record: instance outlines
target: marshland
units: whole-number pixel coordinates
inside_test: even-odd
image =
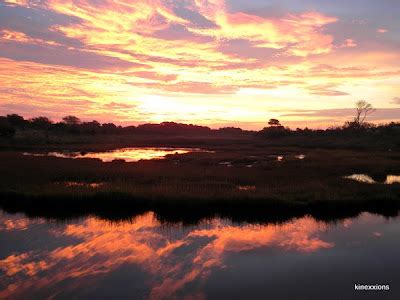
[[[270,120],[269,126],[258,132],[242,130],[238,128],[226,128],[215,130],[205,127],[174,123],[150,124],[126,128],[93,122],[81,124],[77,117],[69,117],[60,123],[53,123],[45,117],[27,120],[16,114],[3,117],[3,133],[9,128],[10,135],[3,134],[0,156],[0,190],[2,207],[7,210],[66,215],[96,213],[116,214],[150,210],[181,215],[182,220],[200,215],[211,216],[221,214],[229,216],[239,211],[249,211],[242,218],[256,214],[272,218],[278,214],[289,215],[318,214],[342,214],[346,212],[365,211],[395,213],[400,203],[400,185],[397,179],[400,174],[400,125],[396,123],[378,126],[350,123],[342,127],[323,130],[298,129],[294,131],[284,127],[276,120]],[[353,179],[360,174],[371,178],[370,182]]]
[[[400,295],[395,289],[399,263],[397,256],[400,200],[400,123],[380,125],[352,122],[339,127],[322,130],[301,129],[291,130],[273,118],[262,131],[245,131],[238,128],[212,129],[205,127],[175,123],[147,124],[135,127],[121,127],[95,122],[80,122],[78,118],[70,116],[57,124],[44,117],[27,120],[16,114],[0,118],[0,209],[0,265],[0,298],[22,299],[31,298],[138,298],[163,299],[193,297],[213,299],[230,298],[263,298],[267,295],[277,299],[294,299],[326,298],[328,289],[332,299],[352,299],[355,295],[354,284],[373,283],[394,300]],[[333,279],[336,289],[329,288]]]

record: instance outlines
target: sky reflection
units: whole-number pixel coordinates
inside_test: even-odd
[[[139,266],[141,270],[151,276],[151,284],[150,297],[156,299],[173,296],[186,285],[195,280],[205,280],[214,268],[224,268],[224,253],[229,252],[237,252],[246,251],[261,247],[276,247],[284,251],[293,251],[310,252],[333,247],[333,243],[321,240],[317,235],[326,229],[326,225],[307,217],[280,225],[250,225],[236,226],[217,219],[198,227],[187,230],[172,229],[172,233],[156,220],[152,212],[136,218],[132,223],[111,224],[106,221],[93,218],[88,218],[81,222],[49,228],[47,234],[56,238],[71,237],[78,242],[46,251],[39,249],[23,252],[15,252],[3,258],[0,262],[0,268],[5,276],[0,297],[7,297],[11,295],[23,296],[41,289],[58,285],[67,280],[106,275],[126,264],[134,264]],[[8,219],[2,218],[1,231],[12,231],[26,229],[32,224],[27,218]]]
[[[203,151],[199,149],[179,148],[123,148],[111,151],[99,152],[59,152],[37,153],[29,153],[25,152],[24,155],[43,156],[52,156],[62,158],[71,158],[75,159],[86,158],[90,158],[99,159],[104,162],[110,162],[116,160],[123,160],[126,162],[136,162],[142,160],[161,159],[168,155],[175,154],[184,154],[196,151]]]
[[[355,220],[349,219],[330,225],[307,216],[281,224],[256,225],[250,224],[235,224],[229,221],[217,218],[191,226],[161,224],[152,212],[139,216],[129,222],[113,223],[93,217],[62,223],[49,222],[42,219],[28,219],[20,215],[3,214],[0,218],[0,242],[5,238],[9,243],[9,247],[0,251],[0,298],[26,299],[26,297],[36,297],[45,298],[57,295],[61,298],[69,298],[79,294],[88,297],[94,293],[101,293],[103,284],[111,282],[108,288],[115,294],[118,290],[116,282],[122,281],[129,286],[121,288],[131,296],[155,299],[167,299],[178,297],[206,298],[206,286],[213,282],[213,276],[235,269],[235,265],[256,253],[260,253],[260,263],[266,263],[272,256],[281,259],[292,256],[303,257],[334,250],[342,237],[338,238],[335,234],[352,230],[355,223],[370,224],[381,224],[381,218],[366,214]],[[378,228],[368,229],[367,237],[377,239],[385,238],[383,230]],[[25,246],[21,248],[21,241]],[[232,261],[235,256],[240,257]]]

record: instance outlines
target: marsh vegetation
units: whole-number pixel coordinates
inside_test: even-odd
[[[173,123],[147,124],[135,127],[123,127],[95,122],[81,122],[78,118],[71,116],[64,118],[63,122],[55,123],[44,117],[27,120],[17,115],[9,115],[1,119],[8,129],[13,127],[14,135],[3,135],[1,140],[0,165],[0,187],[1,205],[9,210],[52,211],[64,212],[68,210],[74,213],[143,211],[147,210],[171,212],[182,215],[195,214],[233,214],[237,211],[246,215],[277,211],[282,214],[326,213],[330,211],[351,212],[355,210],[388,211],[395,213],[400,205],[400,185],[397,179],[400,174],[400,124],[372,125],[364,122],[371,109],[366,103],[359,103],[361,111],[357,111],[355,119],[342,127],[323,130],[297,129],[291,130],[282,126],[278,120],[271,118],[267,127],[258,132],[246,131],[236,128],[211,129],[206,127]],[[365,177],[369,183],[390,181],[390,184],[366,184]],[[362,178],[356,174],[368,174]]]

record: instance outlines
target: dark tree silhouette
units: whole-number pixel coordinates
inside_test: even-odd
[[[95,134],[100,131],[101,125],[98,121],[94,120],[90,122],[85,122],[80,125],[81,130],[86,133]]]
[[[17,128],[23,129],[27,126],[28,122],[27,120],[26,120],[21,116],[17,114],[10,114],[6,116],[7,120],[9,123],[11,125]]]
[[[35,129],[48,130],[52,124],[53,123],[49,118],[45,117],[41,116],[43,117],[36,117],[31,119],[30,122],[31,123],[33,128]]]
[[[366,117],[376,111],[374,107],[369,103],[364,100],[359,100],[361,101],[356,102],[356,114],[354,118],[354,122],[357,126],[362,127],[366,122]]]
[[[77,125],[81,123],[81,121],[78,117],[70,115],[71,116],[66,116],[61,120],[63,120],[65,124],[70,125]]]
[[[280,127],[282,126],[279,120],[277,119],[271,119],[268,121],[268,125],[271,127]]]
[[[15,130],[11,124],[9,122],[6,117],[0,117],[0,137],[8,138],[12,138],[15,134]]]
[[[279,137],[286,136],[291,134],[291,130],[289,128],[285,128],[280,122],[278,119],[270,119],[268,122],[269,127],[265,127],[258,133],[261,135],[268,137]]]

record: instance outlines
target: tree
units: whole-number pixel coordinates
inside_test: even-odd
[[[14,128],[9,122],[6,117],[0,117],[0,137],[8,138],[12,138],[15,134],[15,130]]]
[[[8,123],[17,128],[24,129],[26,126],[28,122],[21,116],[17,114],[9,114],[6,116]]]
[[[362,127],[365,125],[367,116],[371,114],[376,111],[374,107],[369,103],[364,100],[359,100],[361,101],[356,102],[356,114],[354,118],[354,122],[358,127]]]
[[[111,123],[103,123],[101,126],[101,132],[104,133],[111,133],[116,132],[117,128],[117,126],[115,124]]]
[[[44,130],[48,130],[52,124],[52,121],[50,120],[46,117],[38,117],[31,119],[30,122],[31,123],[33,128],[36,129]]]
[[[259,134],[264,136],[273,138],[286,136],[291,134],[291,130],[289,128],[285,128],[280,122],[278,119],[270,119],[268,122],[269,127],[266,127],[262,129],[259,133]]]
[[[268,123],[269,126],[272,127],[282,127],[282,126],[279,120],[277,119],[270,119]]]
[[[70,115],[69,116],[65,116],[62,120],[63,120],[65,124],[73,126],[73,125],[77,125],[81,123],[81,121],[78,117]]]
[[[81,130],[86,133],[94,134],[100,131],[101,125],[98,121],[94,120],[90,122],[85,122],[80,125]]]

